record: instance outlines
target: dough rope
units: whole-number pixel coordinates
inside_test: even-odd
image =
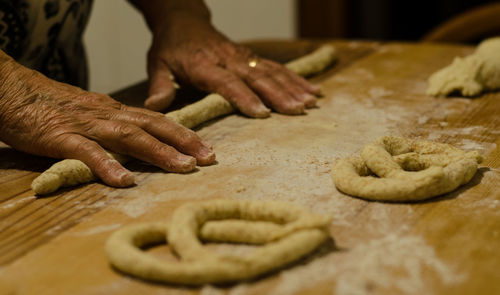
[[[57,163],[44,172],[33,181],[31,187],[36,194],[43,195],[57,191],[61,187],[67,187],[90,182],[96,179],[89,167],[79,160],[67,159]],[[236,112],[234,108],[225,98],[218,94],[210,94],[204,98],[179,110],[167,113],[165,116],[182,125],[188,128],[192,128],[200,124],[221,116],[227,115]],[[311,53],[288,63],[285,66],[300,75],[305,76],[320,72],[330,65],[336,58],[336,51],[333,46],[328,44],[320,47]],[[120,156],[113,153],[109,153],[110,159],[114,159],[123,164],[127,162],[129,158],[125,156]]]
[[[454,92],[460,92],[462,96],[476,96],[485,91],[495,90],[500,88],[500,37],[483,40],[479,45],[474,53],[464,58],[456,57],[452,64],[438,71],[430,76],[427,92],[428,95],[436,96],[440,95],[445,96]]]
[[[177,209],[169,223],[151,223],[127,226],[112,234],[106,244],[106,252],[111,265],[123,272],[144,279],[170,283],[195,285],[238,281],[253,278],[294,261],[312,251],[329,237],[328,228],[331,218],[315,215],[300,207],[284,202],[216,200],[186,204]],[[208,242],[223,242],[257,244],[267,244],[244,256],[214,253],[204,248],[199,239]],[[139,249],[149,244],[166,242],[167,239],[171,249],[181,257],[179,262],[163,262]]]
[[[477,170],[478,165],[482,160],[478,152],[465,152],[448,144],[414,140],[397,137],[387,136],[365,146],[361,152],[361,158],[351,157],[337,161],[332,168],[332,178],[337,188],[347,194],[371,200],[384,201],[415,201],[422,200],[447,193],[468,182],[473,176]]]

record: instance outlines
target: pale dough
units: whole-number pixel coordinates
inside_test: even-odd
[[[441,95],[445,96],[456,91],[461,93],[464,96],[476,96],[485,91],[500,89],[500,37],[494,37],[481,42],[474,53],[464,58],[456,57],[452,64],[438,71],[429,77],[428,95],[436,96]]]
[[[315,215],[302,208],[290,203],[263,201],[213,200],[187,204],[177,209],[169,223],[153,223],[127,226],[113,233],[106,243],[106,252],[111,265],[123,272],[144,279],[170,283],[194,285],[229,282],[254,278],[296,260],[312,251],[329,237],[328,228],[331,218]],[[217,254],[204,248],[199,239],[208,242],[223,242],[257,244],[265,244],[246,256],[226,254]],[[148,244],[163,242],[167,240],[171,248],[180,258],[179,262],[163,262],[139,249]]]
[[[447,193],[468,182],[476,172],[478,165],[482,160],[478,152],[465,152],[451,145],[426,141],[420,141],[396,137],[387,136],[367,145],[362,149],[361,158],[351,157],[337,161],[332,168],[332,178],[338,189],[350,195],[372,200],[385,201],[415,201],[422,200]]]
[[[62,187],[72,186],[93,181],[95,178],[90,169],[82,161],[68,159],[57,163],[37,177],[32,183],[31,187],[36,194],[41,195],[52,193]],[[236,112],[231,104],[219,94],[210,94],[201,100],[185,107],[179,110],[168,113],[165,116],[188,128],[192,128],[202,123],[221,116]],[[311,53],[288,63],[284,66],[301,75],[306,76],[322,71],[332,63],[336,58],[336,52],[334,47],[330,45],[324,45]],[[129,160],[128,157],[110,153],[110,157],[118,161],[123,164]]]
[[[75,186],[93,181],[96,179],[89,167],[81,161],[73,159],[68,159],[56,163],[32,181],[31,187],[36,194],[43,195],[54,192],[61,187]],[[111,161],[116,160],[123,164],[127,162],[130,159],[128,157],[113,153],[107,153]]]

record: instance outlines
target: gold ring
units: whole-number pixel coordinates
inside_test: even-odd
[[[257,65],[259,61],[258,58],[253,58],[248,62],[248,66],[252,68],[255,68]]]

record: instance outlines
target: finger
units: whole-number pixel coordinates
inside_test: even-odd
[[[129,155],[159,167],[167,171],[183,173],[191,171],[195,169],[196,161],[193,157],[180,153],[175,149],[161,142],[138,127],[133,125],[117,121],[98,121],[94,127],[90,130],[90,135],[97,141],[106,148],[121,154]]]
[[[298,85],[305,89],[311,94],[315,96],[321,96],[322,92],[322,90],[320,86],[313,84],[304,78],[299,75],[298,75],[285,67],[279,64],[278,65],[286,70],[285,72],[287,73],[290,78],[291,79]]]
[[[161,60],[156,59],[152,59],[148,64],[149,88],[149,96],[145,102],[145,107],[152,110],[159,111],[166,109],[171,103],[175,96],[175,89],[177,84],[174,82],[174,78],[170,70],[166,64]]]
[[[304,114],[304,103],[294,98],[294,96],[289,94],[287,90],[282,88],[282,86],[268,74],[273,72],[271,68],[264,63],[262,64],[258,63],[256,67],[250,67],[244,63],[238,63],[232,67],[232,68],[238,76],[246,82],[253,90],[257,92],[264,101],[274,109],[280,113],[292,115]]]
[[[305,88],[295,80],[294,74],[282,66],[273,62],[269,62],[269,68],[272,68],[271,77],[278,82],[283,90],[287,91],[287,93],[293,97],[298,101],[304,104],[305,108],[310,108],[316,106],[316,97],[312,94]]]
[[[179,151],[185,154],[195,157],[198,165],[209,165],[215,163],[215,155],[209,144],[205,143],[201,139],[196,133],[164,116],[151,116],[143,112],[133,112],[140,109],[127,106],[127,112],[118,112],[111,115],[111,119],[120,121],[135,125],[139,127],[161,141],[174,147]],[[158,113],[147,111],[156,114]]]
[[[109,157],[105,150],[98,144],[96,142],[77,134],[73,134],[62,138],[62,144],[58,145],[61,152],[61,156],[68,159],[76,159],[81,161],[87,165],[95,175],[108,185],[116,187],[126,187],[134,184],[134,176],[130,171],[126,169],[117,161]]]
[[[194,69],[191,74],[192,83],[201,89],[206,91],[220,94],[235,106],[239,110],[243,113],[251,117],[262,118],[270,116],[270,110],[266,107],[255,93],[251,91],[248,87],[240,78],[228,71],[219,67],[211,65],[206,66],[199,66]]]

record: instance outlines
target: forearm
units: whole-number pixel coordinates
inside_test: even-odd
[[[210,17],[211,19],[210,11],[202,0],[129,0],[136,8],[142,12],[150,29],[153,33],[171,23],[179,21],[183,19],[195,20],[207,23],[210,23]]]

